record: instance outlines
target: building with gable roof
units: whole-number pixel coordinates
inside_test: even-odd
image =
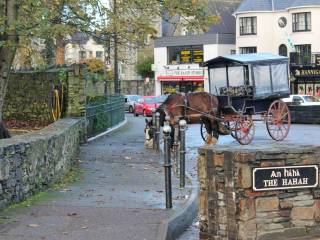
[[[72,35],[71,35],[69,40],[65,48],[65,60],[67,64],[69,64],[78,63],[88,59],[98,59],[104,62],[105,62],[105,56],[106,52],[102,40],[92,35],[85,33],[78,32]]]
[[[316,95],[320,96],[320,4],[320,0],[244,0],[235,12],[236,20],[236,49],[237,53],[268,52],[290,57],[290,68],[292,75],[292,93]]]

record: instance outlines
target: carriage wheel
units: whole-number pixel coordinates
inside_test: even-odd
[[[236,122],[235,127],[235,138],[239,143],[243,145],[247,145],[252,142],[255,132],[255,127],[253,121],[251,117],[242,117]]]
[[[230,133],[233,138],[236,139],[236,132],[235,134],[236,125],[237,121],[228,121],[228,127],[231,132]]]
[[[201,136],[203,140],[203,141],[207,143],[207,139],[208,141],[207,136],[208,132],[207,131],[204,123],[202,121],[201,123],[200,130]]]
[[[277,101],[272,102],[268,110],[266,120],[266,125],[268,132],[272,139],[277,140],[275,141],[280,141],[284,140],[287,136],[289,132],[291,124],[291,115],[288,107],[287,104],[280,100],[275,100]]]
[[[201,122],[200,130],[201,136],[203,140],[203,141],[207,142],[207,131],[205,126],[203,122]]]

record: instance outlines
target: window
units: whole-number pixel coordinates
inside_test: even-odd
[[[96,58],[102,58],[103,52],[101,51],[96,51]]]
[[[285,44],[281,44],[279,47],[279,55],[282,56],[287,56],[288,55],[287,50],[287,46]]]
[[[258,97],[262,97],[267,95],[272,92],[271,85],[270,70],[270,68],[271,67],[267,66],[258,65],[253,67],[253,71],[255,84],[255,90],[256,94],[254,94]]]
[[[150,37],[147,33],[147,35],[145,35],[144,39],[144,43],[145,45],[149,45],[150,43]]]
[[[295,13],[291,16],[293,16],[293,32],[307,31],[311,31],[311,12],[305,12],[301,13]]]
[[[185,64],[198,63],[202,63],[203,61],[203,46],[199,45],[200,46],[187,46],[169,47],[168,50],[168,57],[169,55],[168,63],[171,64]]]
[[[307,64],[311,64],[311,44],[306,44],[304,45],[295,45],[295,49],[297,54],[297,63],[295,64],[303,64],[301,65]]]
[[[84,51],[79,51],[79,55],[80,59],[85,59],[86,57],[86,52]]]
[[[257,33],[257,17],[244,17],[240,18],[240,35],[256,35]]]
[[[240,54],[258,53],[257,52],[257,47],[241,47],[239,48]]]
[[[93,52],[91,51],[89,51],[89,58],[92,58],[93,56]]]

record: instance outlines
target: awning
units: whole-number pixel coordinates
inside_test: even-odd
[[[204,76],[158,76],[157,79],[159,81],[168,81],[166,82],[175,81],[188,81],[199,82],[203,82],[204,80]]]

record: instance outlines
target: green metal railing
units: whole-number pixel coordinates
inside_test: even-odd
[[[87,131],[87,137],[93,137],[120,123],[125,120],[124,100],[124,96],[120,95],[107,95],[95,100],[89,102],[86,107]]]

